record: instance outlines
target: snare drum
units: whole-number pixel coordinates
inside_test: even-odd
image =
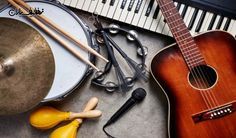
[[[9,15],[9,11],[13,9],[9,5],[4,7],[4,8],[0,10],[0,17],[13,18],[24,22],[28,24],[38,30],[44,37],[47,41],[52,50],[54,56],[55,62],[55,76],[54,81],[50,90],[48,94],[42,102],[55,101],[61,100],[70,93],[90,74],[92,69],[70,53],[66,50],[58,43],[53,39],[28,20],[27,17],[23,17],[19,15],[14,15],[16,16]],[[30,6],[44,10],[43,14],[61,27],[84,43],[90,46],[92,45],[91,35],[89,35],[91,31],[77,16],[64,6],[57,2],[53,1],[48,1],[35,0],[27,2]],[[71,43],[80,53],[84,57],[88,58],[92,63],[94,59],[88,52],[81,49],[76,45]],[[64,41],[68,41],[67,39],[63,37]]]

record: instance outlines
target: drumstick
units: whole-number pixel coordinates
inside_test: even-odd
[[[64,42],[65,41],[54,32],[47,27],[46,25],[41,22],[36,18],[33,16],[27,16],[28,18],[42,29],[52,37],[60,43],[62,44],[62,46],[68,50],[78,58],[84,62],[89,65],[96,70],[98,71],[100,70],[87,59],[81,56],[79,52],[78,52],[72,47],[68,43]],[[6,0],[17,9],[18,9],[24,13],[24,14],[28,14],[28,12],[23,8],[12,0]]]
[[[93,49],[87,45],[83,44],[80,41],[70,34],[62,29],[62,28],[55,23],[45,16],[43,15],[40,15],[36,16],[40,19],[41,19],[52,27],[58,32],[62,34],[76,43],[84,49],[88,51],[102,59],[107,62],[108,62],[108,60],[98,53]],[[14,1],[23,6],[29,10],[33,8],[31,7],[26,3],[22,0],[14,0]]]

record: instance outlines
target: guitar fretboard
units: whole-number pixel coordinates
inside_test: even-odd
[[[183,20],[177,9],[174,4],[173,0],[158,0],[159,5],[164,17],[166,20],[166,22],[170,28],[171,31],[178,44],[178,45],[187,64],[190,69],[195,67],[196,66],[200,65],[205,64],[204,58],[202,56],[196,44],[195,43],[193,38]]]

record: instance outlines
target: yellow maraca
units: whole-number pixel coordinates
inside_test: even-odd
[[[68,112],[63,112],[51,107],[45,106],[42,107],[31,113],[30,117],[30,121],[31,125],[37,128],[42,129],[49,129],[55,126],[61,122],[67,120],[71,120],[75,118],[89,118],[100,117],[102,113],[98,110],[93,110],[85,112],[78,113]],[[94,108],[97,104],[98,103],[98,99],[94,97],[95,98],[91,98],[87,105],[91,106],[90,107],[90,108]]]
[[[77,119],[68,124],[64,126],[60,127],[54,131],[52,133],[50,136],[50,138],[76,138],[77,134],[77,130],[79,126],[83,121],[82,119]],[[95,102],[88,102],[88,103],[85,107],[83,111],[85,112],[94,109],[91,107],[94,107],[93,103]]]

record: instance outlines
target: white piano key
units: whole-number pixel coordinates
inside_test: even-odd
[[[101,13],[101,15],[106,17],[107,14],[109,10],[110,6],[110,2],[111,1],[107,0],[106,3],[105,3]]]
[[[207,20],[203,28],[202,27],[202,32],[206,32],[211,22],[211,21],[213,14],[214,13],[209,13],[208,19]],[[203,23],[204,23],[204,22],[203,21]]]
[[[82,7],[84,3],[85,0],[79,0],[76,6],[77,9],[82,9]]]
[[[72,0],[70,4],[70,6],[75,8],[77,4],[78,0]]]
[[[151,11],[150,14],[145,23],[144,28],[149,30],[151,26],[153,20],[153,16],[155,11],[157,7],[157,2],[155,1],[154,3]]]
[[[153,19],[150,29],[152,31],[156,31],[158,25],[160,21],[161,15],[162,15],[160,10],[157,17],[157,19]]]
[[[180,14],[182,14],[183,10],[185,5],[183,4],[181,4],[179,11]]]
[[[189,7],[190,10],[189,11],[188,17],[186,17],[185,22],[186,26],[188,27],[191,19],[193,15],[195,8]]]
[[[200,32],[206,32],[211,21],[213,14],[208,12],[207,11],[205,18],[203,22],[203,24],[201,28]]]
[[[150,2],[150,0],[146,0],[146,5],[145,3],[144,10],[142,12],[141,16],[137,25],[137,26],[142,27],[143,27],[145,22],[147,18],[147,16],[145,16],[146,11]]]
[[[69,6],[71,2],[71,0],[65,0],[64,3],[64,4]]]
[[[88,12],[93,13],[95,10],[99,0],[92,0],[88,10]]]
[[[220,17],[220,15],[217,15],[216,19],[212,28],[212,30],[215,30],[219,21]]]
[[[124,0],[119,0],[119,2],[115,11],[114,16],[113,14],[113,19],[118,20],[119,20],[122,10],[121,8],[122,2]]]
[[[122,11],[119,21],[124,22],[127,16],[129,11],[128,12],[128,8],[130,1],[131,0],[127,0],[126,4],[123,10]]]
[[[196,28],[200,18],[203,11],[201,10],[199,10],[197,15],[193,26],[191,30],[190,31],[192,35],[198,34],[195,32],[195,30]]]
[[[186,11],[186,13],[184,17],[183,18],[184,23],[186,24],[188,17],[189,19],[190,10],[191,12],[191,7],[188,7]]]
[[[220,30],[224,30],[223,29],[226,23],[227,19],[227,17],[224,17],[223,21],[221,25]]]
[[[145,10],[144,7],[146,5],[147,1],[145,0],[143,0],[141,5],[140,8],[139,12],[137,13],[135,13],[133,20],[132,18],[132,23],[131,24],[136,26],[138,24],[139,20],[141,17],[142,12]]]
[[[125,22],[126,23],[130,24],[135,14],[135,8],[138,2],[138,0],[135,0],[134,3],[134,4],[131,11],[130,12],[129,11],[127,16]]]
[[[229,27],[227,31],[228,31],[230,34],[233,28],[234,30],[234,24],[236,20],[234,20],[232,19],[230,23]],[[235,27],[235,29],[236,29],[236,28]]]
[[[114,5],[109,8],[107,16],[108,18],[112,18],[118,6],[119,0],[115,0],[115,1]]]
[[[168,34],[170,30],[169,27],[167,23],[165,23],[164,27],[161,33],[165,35],[169,35]]]
[[[235,38],[236,36],[236,20],[232,20],[230,25],[230,29],[229,31]]]
[[[92,1],[93,0],[86,0],[83,5],[82,10],[87,11],[88,11],[90,5]]]
[[[102,10],[104,6],[104,3],[102,3],[102,0],[99,0],[96,7],[95,12],[96,14],[100,15]]]
[[[161,17],[159,23],[158,24],[155,32],[161,33],[165,25],[164,18],[163,14],[160,12],[161,13]]]

